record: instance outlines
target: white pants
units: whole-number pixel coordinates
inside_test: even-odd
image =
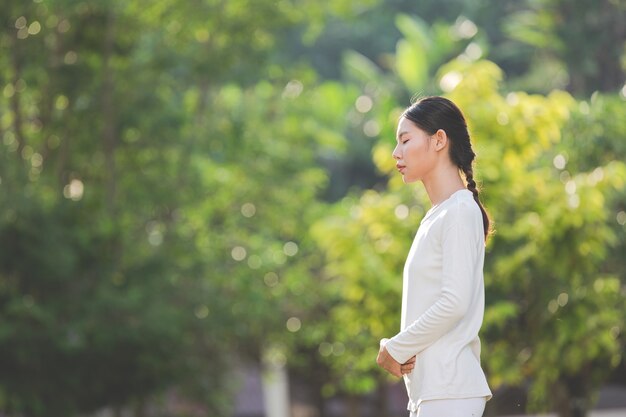
[[[477,398],[451,399],[431,400],[422,401],[420,404],[416,413],[410,413],[410,417],[482,417],[486,403],[485,397],[479,397]]]

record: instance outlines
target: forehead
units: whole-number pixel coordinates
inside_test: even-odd
[[[411,121],[404,117],[401,117],[399,121],[398,120],[397,133],[398,135],[405,132],[412,132],[418,131],[422,130],[420,129]]]

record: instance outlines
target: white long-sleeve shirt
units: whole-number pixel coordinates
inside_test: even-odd
[[[480,365],[480,341],[478,335],[484,315],[484,285],[483,274],[484,252],[484,235],[481,211],[469,190],[459,190],[444,201],[430,209],[422,220],[408,255],[404,269],[401,332],[386,342],[385,346],[390,355],[401,364],[415,355],[416,361],[414,370],[404,377],[409,399],[408,409],[414,413],[422,400],[483,397],[491,398],[491,393]]]

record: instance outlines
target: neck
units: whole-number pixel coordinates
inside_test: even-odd
[[[423,183],[432,205],[437,205],[449,198],[455,192],[466,188],[460,175],[458,168],[453,165],[449,165],[433,172],[430,176],[422,180]]]

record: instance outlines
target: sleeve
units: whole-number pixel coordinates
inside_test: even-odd
[[[471,303],[472,292],[476,264],[481,253],[482,227],[477,228],[475,213],[467,205],[461,204],[454,208],[454,213],[449,213],[451,218],[444,227],[442,242],[442,285],[439,298],[415,321],[402,331],[388,341],[385,346],[390,355],[399,363],[403,363],[432,344],[456,326],[466,313]]]

